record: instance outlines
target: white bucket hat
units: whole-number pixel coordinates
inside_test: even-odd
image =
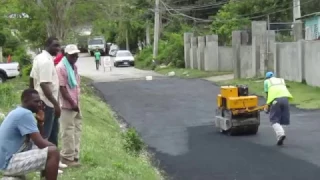
[[[72,44],[70,44],[66,46],[64,51],[65,51],[66,54],[71,54],[69,55],[73,54],[80,53],[80,51],[77,46],[78,45]]]

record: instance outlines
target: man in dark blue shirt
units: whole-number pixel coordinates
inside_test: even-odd
[[[21,98],[22,104],[7,115],[0,127],[0,169],[5,176],[23,176],[29,172],[38,171],[43,171],[43,174],[47,180],[56,180],[58,175],[59,158],[59,153],[56,146],[43,138],[42,137],[37,126],[37,122],[33,114],[39,112],[41,105],[40,97],[37,91],[33,89],[28,89],[23,91]],[[32,142],[40,149],[32,149]]]

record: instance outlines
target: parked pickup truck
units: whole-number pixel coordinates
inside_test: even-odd
[[[4,82],[8,79],[13,78],[20,75],[20,68],[19,63],[15,62],[10,62],[12,63],[0,63],[0,83],[2,83]]]
[[[104,37],[102,36],[97,36],[95,37],[94,37],[90,39],[88,39],[88,53],[92,56],[94,56],[94,52],[95,50],[99,50],[102,55],[106,54],[106,42]]]

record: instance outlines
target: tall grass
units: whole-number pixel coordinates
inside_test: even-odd
[[[86,78],[82,78],[81,110],[83,117],[83,124],[81,146],[81,156],[80,160],[82,164],[81,168],[66,169],[59,179],[64,180],[69,180],[73,179],[80,180],[97,180],[101,179],[124,180],[162,180],[162,174],[151,164],[151,158],[149,154],[144,151],[144,145],[137,133],[134,130],[124,131],[120,128],[118,123],[110,107],[103,102],[100,98],[95,95],[95,91],[93,87],[89,85],[90,81]],[[6,114],[11,110],[15,108],[16,105],[20,104],[20,96],[22,91],[27,88],[27,79],[20,78],[9,81],[0,85],[0,112]],[[32,173],[28,175],[28,179],[39,179],[39,175]]]
[[[16,88],[15,86],[10,83],[2,83],[4,84],[0,84],[0,114],[1,112],[0,121],[4,120],[2,114],[6,115],[9,111],[19,104],[19,100],[21,92],[21,90]]]

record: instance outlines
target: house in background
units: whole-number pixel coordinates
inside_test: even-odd
[[[298,20],[302,20],[304,22],[305,30],[305,40],[316,40],[320,38],[320,12],[316,12],[311,14],[310,14],[302,16],[302,17],[295,19]]]

